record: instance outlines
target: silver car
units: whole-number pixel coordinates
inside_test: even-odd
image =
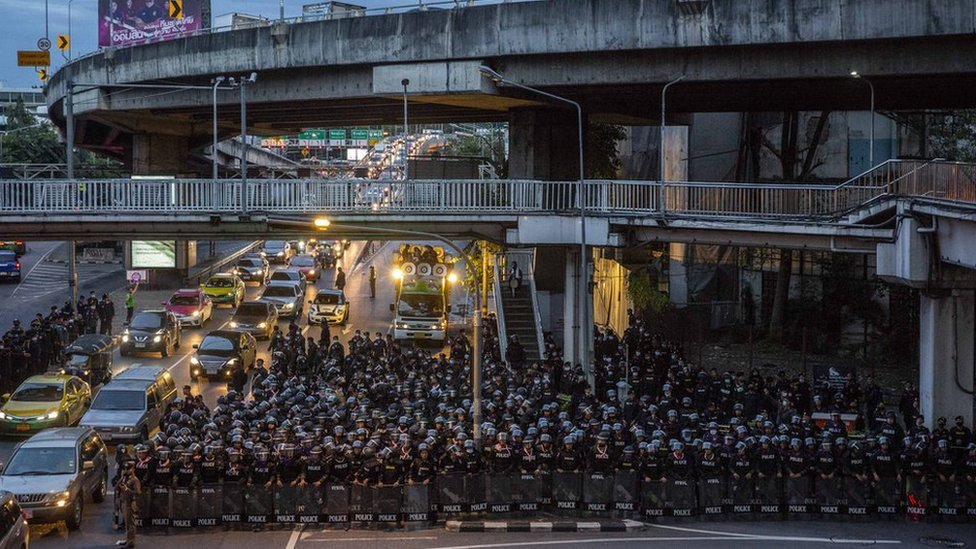
[[[297,319],[302,315],[303,307],[304,292],[298,285],[285,282],[272,282],[267,285],[259,300],[260,301],[273,304],[276,308],[280,317]]]
[[[167,407],[177,397],[177,390],[172,375],[163,367],[136,365],[119,374],[99,391],[89,409],[81,419],[79,425],[93,428],[104,441],[133,443],[148,440],[150,434],[157,428]]]
[[[26,519],[14,495],[9,492],[0,492],[0,549],[26,549],[29,545],[29,527]]]
[[[81,525],[85,501],[90,498],[95,504],[104,501],[108,486],[108,467],[106,447],[96,432],[89,428],[76,427],[48,429],[40,432],[18,446],[0,475],[0,489],[13,493],[29,522],[48,523],[64,520],[69,530],[77,530]]]

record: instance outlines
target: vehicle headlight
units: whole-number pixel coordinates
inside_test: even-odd
[[[431,326],[431,330],[432,329],[436,330],[441,328],[441,325],[439,324],[435,324]]]
[[[64,491],[59,493],[54,496],[55,504],[58,507],[62,507],[66,506],[70,498],[70,491]]]
[[[231,321],[229,325],[230,325],[231,328],[236,328],[240,325],[236,322]]]
[[[200,316],[200,311],[198,310],[192,312],[191,316],[195,318]]]
[[[276,255],[280,257],[284,256],[284,252],[278,252]]]
[[[226,363],[227,366],[232,366],[236,364],[237,363],[237,359],[235,358],[230,358]]]
[[[267,323],[265,322],[261,322],[257,327],[262,329],[267,327]]]
[[[289,310],[294,308],[294,304],[292,303],[286,303],[283,305],[283,309]]]
[[[0,419],[6,419],[7,417],[7,415],[1,411],[0,412]]]
[[[131,426],[123,426],[120,428],[120,432],[133,432],[135,429],[135,427]]]
[[[56,410],[49,413],[44,416],[43,415],[44,419],[53,420],[58,418],[59,416],[59,411]]]
[[[312,269],[310,270],[309,271],[309,275],[314,276],[316,273],[317,272],[313,269]]]
[[[162,338],[160,335],[156,335],[155,337],[154,335],[153,342],[157,343],[160,342],[161,342]]]
[[[129,336],[124,334],[121,338],[122,342],[128,342],[129,340]]]
[[[406,323],[397,323],[397,328],[405,329],[408,327]]]
[[[191,357],[190,362],[191,364],[195,365],[199,365],[200,362],[199,361],[197,357]]]

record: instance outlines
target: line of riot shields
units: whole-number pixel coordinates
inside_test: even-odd
[[[964,520],[976,520],[976,482],[940,483],[914,477],[902,479],[860,480],[856,478],[784,477],[754,478],[671,478],[661,481],[644,481],[635,472],[625,471],[609,475],[588,473],[516,474],[471,475],[462,473],[441,474],[429,484],[363,486],[358,484],[250,485],[232,483],[185,488],[152,487],[141,493],[139,526],[185,528],[240,524],[418,523],[502,514],[524,515],[539,512],[568,516],[620,518],[651,520],[660,517],[699,517],[788,518],[792,516],[840,517],[875,516],[941,517]]]

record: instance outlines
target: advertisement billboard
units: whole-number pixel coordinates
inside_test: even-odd
[[[131,241],[131,265],[132,269],[176,268],[176,241]]]
[[[98,0],[99,47],[116,47],[147,43],[176,38],[182,34],[195,32],[207,27],[203,20],[204,4],[209,0]]]

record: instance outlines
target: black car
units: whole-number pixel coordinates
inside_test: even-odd
[[[162,357],[166,357],[180,347],[181,337],[181,331],[180,324],[174,313],[163,310],[151,310],[137,313],[125,327],[121,339],[120,353],[123,357],[135,352],[160,352]]]
[[[235,370],[242,370],[246,373],[256,364],[257,344],[254,336],[246,332],[230,330],[218,330],[209,333],[199,345],[193,345],[197,352],[190,358],[190,369],[191,379],[198,379],[211,376],[227,378],[231,377]]]
[[[247,257],[239,260],[233,270],[244,282],[255,281],[265,285],[270,275],[270,265],[266,259],[255,257]]]

